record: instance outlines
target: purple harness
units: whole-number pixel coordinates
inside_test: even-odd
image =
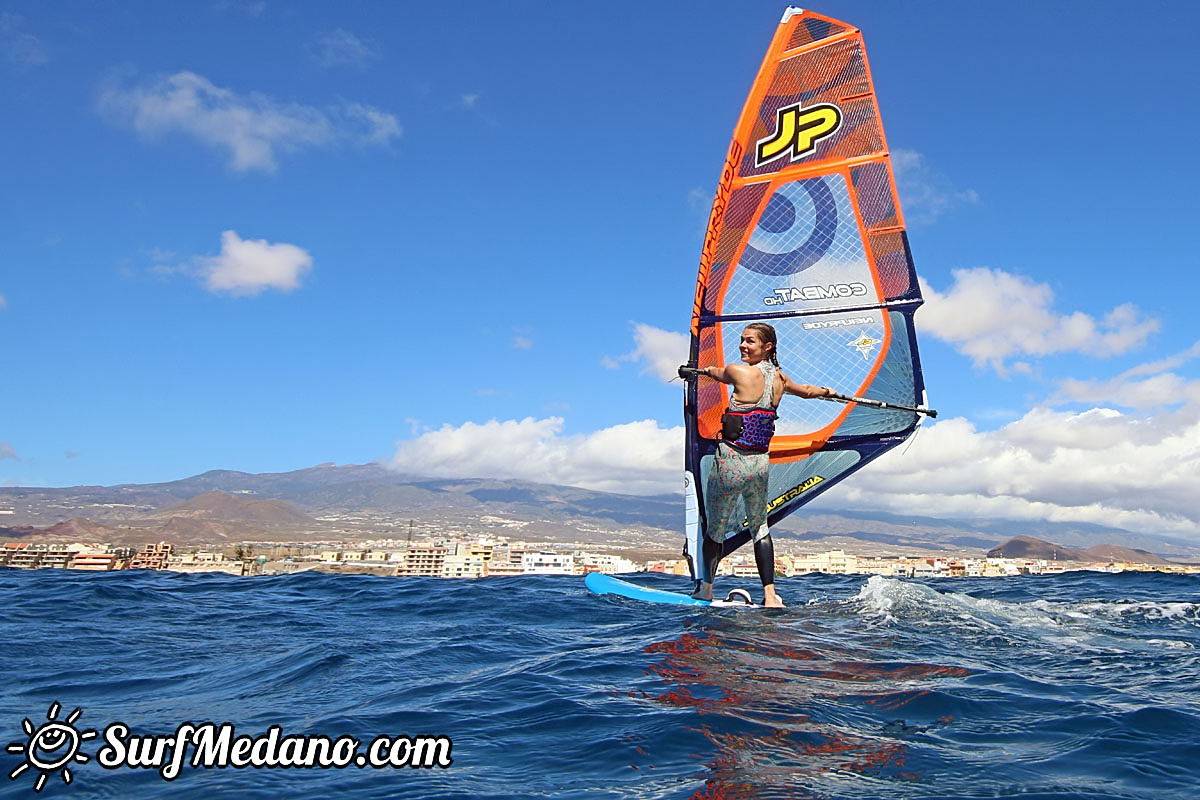
[[[767,452],[774,433],[775,422],[777,415],[775,411],[762,408],[754,408],[742,411],[727,410],[722,417],[722,437],[726,442],[743,451],[760,453]]]

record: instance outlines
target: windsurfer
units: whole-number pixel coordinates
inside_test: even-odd
[[[748,530],[752,532],[757,569],[764,588],[764,607],[783,607],[774,587],[775,562],[773,545],[767,523],[768,447],[774,431],[775,410],[785,393],[808,399],[835,395],[831,388],[795,383],[781,371],[776,357],[777,339],[774,327],[763,322],[745,326],[739,344],[742,363],[707,367],[696,372],[734,387],[729,409],[723,420],[723,439],[718,445],[715,459],[709,474],[706,494],[708,501],[708,524],[703,543],[704,571],[693,597],[712,600],[713,580],[719,560],[737,547],[725,549],[730,520],[739,496],[744,500]]]

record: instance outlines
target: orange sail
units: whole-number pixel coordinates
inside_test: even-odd
[[[848,24],[800,9],[788,9],[779,25],[736,126],[710,216],[692,308],[690,365],[701,367],[737,362],[740,331],[750,322],[766,322],[776,327],[781,368],[796,382],[830,386],[848,396],[874,398],[874,404],[787,400],[782,404],[770,450],[769,523],[775,523],[911,435],[918,425],[925,396],[912,317],[921,300],[861,32]],[[727,385],[701,378],[689,381],[685,402],[687,527],[686,553],[696,573],[706,519],[705,486],[729,399]]]

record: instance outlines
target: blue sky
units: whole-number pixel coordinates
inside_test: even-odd
[[[379,460],[415,473],[519,477],[618,491],[674,491],[679,481],[681,387],[662,378],[680,360],[707,213],[731,129],[784,6],[781,2],[351,4],[225,1],[185,3],[7,2],[0,24],[0,484],[38,486],[164,481],[218,468],[257,472]],[[1193,42],[1200,6],[1187,4],[829,2],[814,9],[863,29],[919,271],[929,301],[916,317],[931,404],[942,412],[911,444],[825,496],[825,506],[1116,523],[1143,530],[1189,535],[1200,520],[1200,340],[1192,319],[1195,95],[1200,73]]]

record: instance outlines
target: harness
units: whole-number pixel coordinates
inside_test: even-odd
[[[768,451],[769,444],[774,434],[775,422],[777,415],[774,410],[762,408],[754,408],[742,411],[726,410],[722,417],[722,437],[726,442],[743,451],[762,453]]]
[[[766,453],[774,433],[777,414],[771,403],[773,392],[772,382],[776,376],[776,368],[768,362],[760,362],[758,368],[764,379],[764,391],[755,405],[747,407],[745,403],[731,401],[731,406],[722,414],[722,437],[724,441],[741,451],[752,453]],[[741,408],[732,408],[735,404]]]

